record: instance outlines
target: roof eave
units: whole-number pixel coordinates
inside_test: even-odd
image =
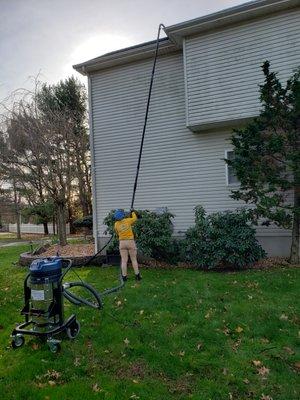
[[[166,32],[169,38],[175,43],[180,46],[182,46],[182,42],[184,37],[193,35],[198,33],[200,34],[210,30],[221,28],[227,26],[274,13],[280,11],[285,10],[299,6],[299,0],[262,0],[249,2],[244,4],[226,9],[203,17],[166,27]]]
[[[299,0],[260,0],[249,2],[198,18],[164,28],[168,37],[161,40],[159,51],[159,55],[168,54],[177,51],[182,47],[183,37],[190,36],[196,34],[201,34],[208,31],[217,29],[245,21],[257,18],[275,13],[279,11],[291,9],[299,6]],[[124,49],[119,50],[73,66],[75,70],[84,75],[88,75],[96,71],[101,70],[115,66],[153,57],[155,50],[156,40],[144,43]]]
[[[73,68],[80,73],[84,75],[88,75],[96,71],[105,69],[114,66],[121,65],[136,61],[153,57],[155,50],[156,45],[155,41],[144,44],[139,45],[104,55],[95,59],[79,64],[73,65]],[[166,38],[160,45],[159,50],[159,55],[167,54],[178,51],[180,49],[176,45]]]

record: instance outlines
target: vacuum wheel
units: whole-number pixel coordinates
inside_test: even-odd
[[[50,342],[52,341],[48,342],[48,346],[50,351],[53,353],[57,353],[61,350],[61,346],[59,342]]]
[[[68,338],[72,340],[76,338],[80,331],[80,324],[76,319],[66,330],[66,331]]]
[[[15,349],[19,348],[23,346],[25,342],[25,339],[23,335],[18,334],[14,336],[13,336],[11,344],[14,349]]]

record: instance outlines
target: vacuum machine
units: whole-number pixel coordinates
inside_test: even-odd
[[[64,301],[65,299],[78,306],[82,304],[97,309],[102,309],[102,297],[106,295],[120,290],[124,285],[121,274],[119,286],[108,289],[101,293],[97,292],[95,288],[83,281],[73,282],[63,282],[65,276],[72,266],[71,260],[63,259],[57,256],[49,258],[37,259],[30,264],[29,272],[24,281],[24,306],[21,312],[25,317],[25,322],[14,329],[12,333],[12,348],[20,348],[25,342],[25,335],[37,336],[48,344],[50,350],[55,353],[60,350],[60,343],[63,336],[73,339],[77,336],[80,330],[80,325],[75,314],[70,315],[67,319],[64,315]],[[145,113],[145,117],[139,152],[136,172],[130,209],[133,209],[138,180],[148,116],[160,40],[160,33],[164,25],[160,24],[158,30],[156,45]],[[85,298],[80,297],[70,290],[72,287],[82,287],[94,296],[94,302],[89,301]],[[89,259],[85,265],[90,264],[92,260],[96,258],[110,242],[113,236],[112,236],[105,246]]]

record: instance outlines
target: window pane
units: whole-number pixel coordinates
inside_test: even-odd
[[[230,184],[234,184],[239,183],[239,181],[232,166],[227,165],[228,182],[229,186]],[[235,155],[234,156],[234,151],[228,151],[227,154],[227,159],[229,160],[233,160]]]

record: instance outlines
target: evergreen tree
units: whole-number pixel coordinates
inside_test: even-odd
[[[225,161],[233,167],[240,182],[240,188],[232,191],[232,197],[253,205],[249,212],[256,221],[261,220],[267,225],[272,222],[281,227],[292,228],[292,243],[290,257],[290,262],[299,263],[299,234],[300,212],[300,79],[300,67],[283,86],[276,73],[270,71],[270,64],[267,60],[262,67],[265,78],[264,84],[260,86],[260,100],[262,104],[261,114],[245,127],[234,131],[231,140],[234,147],[235,159]]]

